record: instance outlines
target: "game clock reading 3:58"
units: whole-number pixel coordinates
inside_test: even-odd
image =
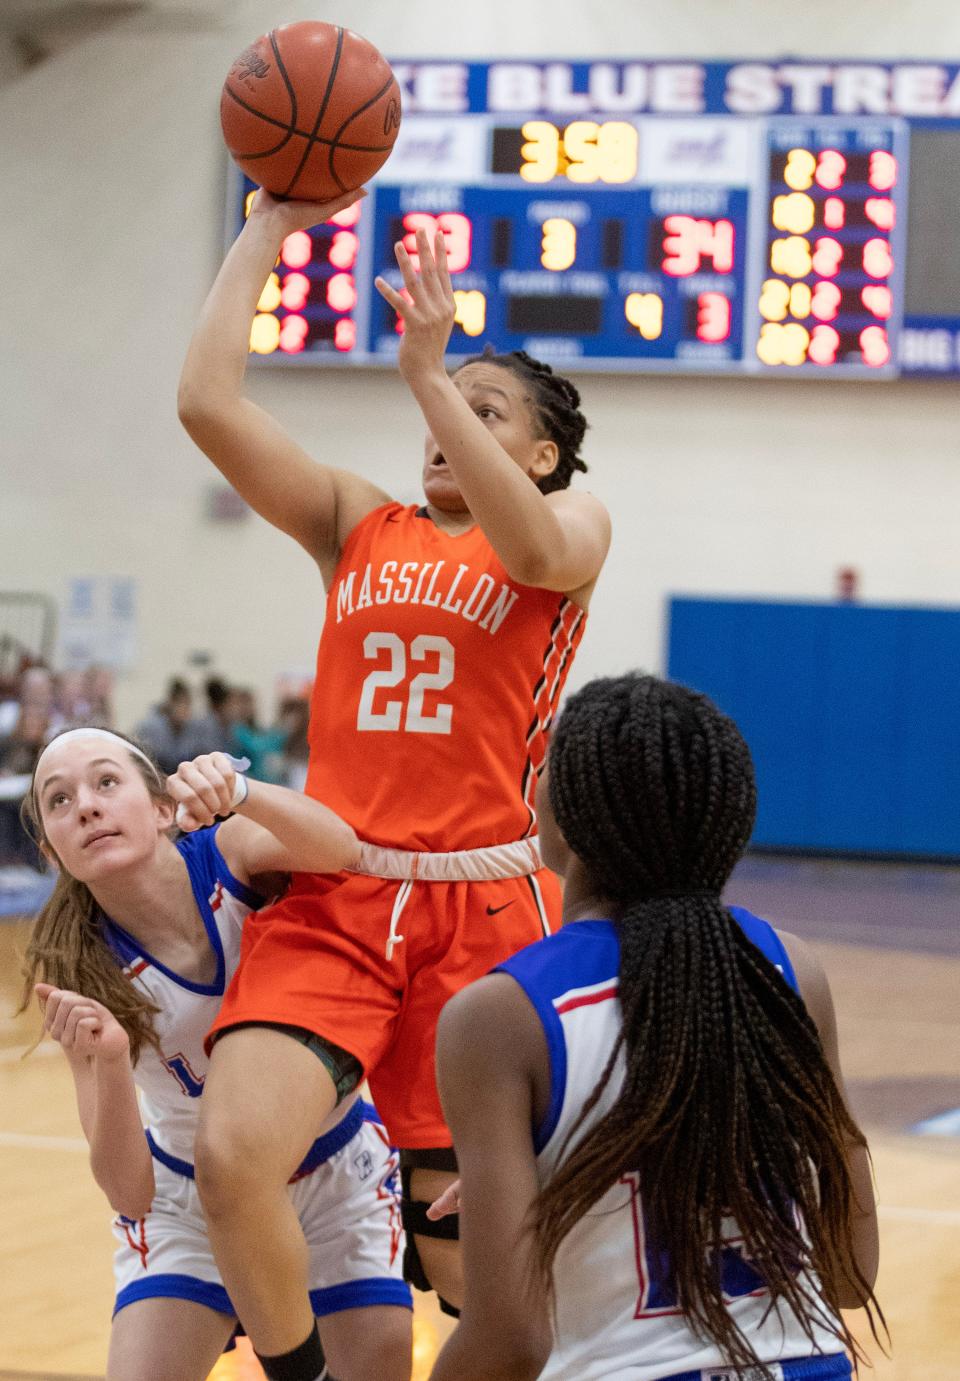
[[[812,83],[785,88],[780,109],[763,114],[729,109],[732,65],[685,65],[704,74],[699,86],[656,83],[656,64],[522,64],[524,73],[539,75],[538,109],[504,109],[504,64],[393,63],[404,90],[404,119],[395,148],[364,201],[326,225],[290,236],[260,300],[250,350],[264,360],[321,364],[391,364],[399,344],[396,317],[371,286],[377,273],[399,286],[392,245],[401,239],[415,259],[417,228],[443,231],[458,305],[450,356],[464,358],[489,341],[499,350],[521,349],[584,370],[721,372],[883,377],[910,370],[959,370],[960,284],[928,303],[923,277],[907,272],[906,223],[920,240],[914,187],[906,201],[911,147],[918,140],[922,174],[932,136],[950,140],[935,147],[941,184],[944,152],[960,150],[960,121],[834,110],[829,85],[820,78],[818,111],[792,111],[790,97],[810,106]],[[249,182],[231,201],[230,231],[235,234],[253,189]],[[661,109],[671,89],[681,109]]]

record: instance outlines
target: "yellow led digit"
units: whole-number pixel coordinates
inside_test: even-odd
[[[776,229],[796,234],[804,234],[813,227],[815,214],[815,204],[812,198],[801,192],[794,192],[790,194],[774,197],[771,218]]]
[[[601,158],[597,140],[600,128],[595,121],[575,121],[566,127],[563,137],[563,146],[566,157],[569,161],[566,170],[566,175],[569,180],[580,183],[591,183],[601,179]]]
[[[627,122],[609,121],[600,126],[597,138],[600,166],[600,179],[606,183],[622,183],[630,181],[636,176],[638,161],[638,134],[635,126]]]
[[[635,327],[641,336],[648,341],[658,339],[662,333],[663,323],[663,301],[656,293],[643,293],[633,292],[628,295],[624,304],[625,317],[630,324]]]
[[[269,276],[257,304],[257,312],[268,313],[274,312],[281,303],[281,290],[278,275],[273,271]]]
[[[474,290],[454,290],[454,298],[456,303],[455,322],[461,326],[466,335],[473,337],[482,334],[485,328],[486,312],[486,299],[484,293]]]
[[[799,191],[804,191],[812,185],[817,168],[817,161],[813,154],[807,149],[795,148],[788,153],[784,170],[783,179],[790,188]]]
[[[561,271],[570,267],[575,261],[577,236],[576,228],[571,221],[561,218],[550,218],[542,224],[542,245],[541,262],[545,268],[554,271]]]
[[[769,279],[764,282],[759,301],[759,312],[768,321],[774,322],[782,320],[788,314],[790,293],[788,285],[779,279]]]
[[[792,322],[784,325],[769,323],[764,324],[761,328],[757,346],[757,353],[762,362],[770,366],[799,366],[805,362],[810,341],[809,331],[798,323]]]
[[[792,278],[803,278],[812,272],[812,256],[809,242],[801,236],[792,236],[775,240],[770,245],[770,265],[774,272]]]
[[[798,319],[804,319],[810,315],[812,298],[811,288],[805,283],[793,283],[790,289],[789,300],[790,315]]]
[[[251,328],[249,346],[251,352],[263,355],[271,354],[277,350],[280,340],[280,321],[275,315],[262,313],[255,316]]]
[[[520,149],[524,162],[519,171],[522,178],[531,182],[548,182],[558,175],[560,158],[560,133],[556,126],[546,121],[528,121],[522,126],[521,133],[526,141]]]

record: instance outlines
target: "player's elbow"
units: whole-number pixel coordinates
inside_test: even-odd
[[[177,398],[177,408],[179,420],[189,434],[195,438],[209,428],[215,419],[217,408],[207,393],[190,380],[185,378],[180,381]]]
[[[519,584],[534,587],[545,587],[549,585],[551,572],[553,564],[547,554],[537,548],[514,553],[502,561],[510,579]]]
[[[521,1325],[501,1333],[499,1354],[496,1371],[490,1371],[490,1376],[507,1381],[535,1381],[542,1371],[550,1355],[552,1342],[548,1333],[531,1325]]]
[[[103,1174],[97,1174],[97,1167],[93,1165],[94,1177],[102,1188],[114,1212],[131,1220],[136,1221],[146,1217],[151,1209],[155,1194],[155,1183],[152,1169],[134,1182],[113,1183]]]

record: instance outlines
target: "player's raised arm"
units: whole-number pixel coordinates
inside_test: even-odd
[[[403,296],[382,279],[375,280],[379,292],[404,320],[404,332],[397,362],[427,421],[432,439],[449,470],[471,515],[479,524],[511,576],[517,582],[568,593],[590,588],[604,561],[610,542],[610,519],[602,503],[590,494],[569,492],[551,479],[561,467],[585,469],[575,452],[586,426],[578,410],[579,397],[572,385],[531,360],[514,375],[480,359],[448,377],[443,361],[454,319],[455,307],[442,233],[438,233],[432,246],[424,230],[417,231],[418,270],[401,242],[395,249],[405,288]],[[554,427],[542,426],[547,396],[553,394]],[[563,446],[565,413],[575,436],[572,446]],[[539,374],[538,386],[529,388]]]
[[[345,537],[365,514],[389,497],[365,479],[315,462],[269,414],[248,399],[243,390],[251,324],[262,289],[273,269],[283,241],[290,233],[322,222],[354,202],[361,193],[352,192],[325,205],[279,201],[259,191],[241,233],[229,251],[204,306],[183,366],[178,395],[178,412],[185,429],[244,499],[268,521],[296,539],[329,573]]]
[[[33,985],[43,1013],[45,1031],[63,1048],[73,1076],[81,1125],[90,1147],[90,1166],[95,1179],[115,1211],[133,1219],[142,1218],[149,1212],[155,1192],[153,1164],[141,1121],[130,1060],[128,1035],[105,1006],[91,998],[44,983]]]

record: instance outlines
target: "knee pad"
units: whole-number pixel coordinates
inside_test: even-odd
[[[427,1218],[428,1201],[414,1200],[411,1193],[412,1170],[417,1167],[417,1162],[410,1159],[420,1153],[401,1152],[401,1217],[406,1236],[406,1242],[403,1263],[403,1274],[406,1281],[420,1291],[430,1291],[434,1289],[427,1275],[413,1234],[436,1239],[450,1241],[459,1241],[459,1215],[450,1215],[438,1220]],[[460,1311],[438,1294],[441,1311],[458,1319]],[[429,1168],[456,1169],[454,1164],[434,1165]],[[421,1160],[419,1168],[425,1168]]]

